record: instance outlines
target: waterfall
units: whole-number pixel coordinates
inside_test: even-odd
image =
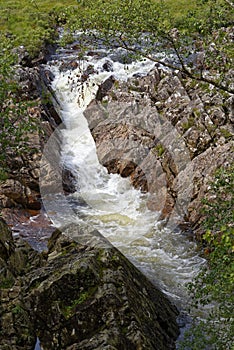
[[[51,70],[54,75],[52,87],[60,104],[56,106],[65,126],[61,131],[62,135],[62,162],[77,175],[77,191],[65,198],[59,196],[51,199],[53,210],[47,213],[57,227],[69,222],[85,223],[95,228],[123,253],[175,302],[182,310],[186,304],[187,296],[185,286],[199,270],[204,261],[198,254],[196,244],[191,241],[178,230],[172,230],[162,225],[158,220],[158,214],[149,210],[147,206],[147,194],[142,193],[131,186],[129,179],[123,178],[116,174],[108,174],[107,170],[99,163],[94,142],[83,112],[88,104],[94,97],[100,83],[112,75],[117,79],[124,81],[136,74],[145,75],[155,66],[148,60],[141,60],[125,64],[114,59],[110,52],[85,57],[83,61],[79,62],[75,69],[61,69],[64,62],[75,58],[76,54],[72,52],[62,52],[53,58],[46,68]],[[93,68],[93,72],[85,82],[81,83],[80,76],[91,64]],[[104,70],[103,65],[108,61],[111,65],[111,71]],[[68,211],[68,205],[72,205]]]

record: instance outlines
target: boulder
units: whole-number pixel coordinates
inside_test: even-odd
[[[54,232],[48,244],[48,251],[41,254],[34,252],[22,242],[14,246],[13,242],[12,254],[16,254],[16,249],[25,253],[28,259],[20,271],[16,271],[13,282],[11,286],[1,286],[2,302],[0,310],[1,316],[1,331],[0,348],[8,350],[33,349],[37,335],[44,350],[59,349],[101,349],[144,349],[148,350],[153,349],[175,349],[175,341],[178,335],[178,326],[176,322],[177,310],[159,290],[113,246],[95,230],[73,224]],[[0,251],[4,259],[8,259],[7,248]],[[8,230],[8,239],[13,240]]]

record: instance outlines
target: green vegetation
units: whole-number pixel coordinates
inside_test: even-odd
[[[0,157],[0,181],[7,178],[12,159],[26,152],[33,152],[27,146],[28,134],[37,128],[38,121],[34,120],[30,115],[29,110],[33,105],[33,101],[24,96],[17,81],[17,77],[15,71],[15,65],[18,61],[17,53],[19,45],[25,47],[28,53],[28,61],[38,55],[45,45],[53,41],[57,36],[57,26],[65,22],[67,17],[65,11],[69,11],[69,7],[76,5],[77,1],[66,1],[66,10],[63,2],[54,0],[50,1],[18,1],[7,0],[0,3],[0,146],[1,150]]]
[[[191,128],[193,126],[194,126],[195,123],[194,118],[193,116],[190,116],[186,122],[182,123],[182,128],[184,129],[184,133],[185,132]]]
[[[234,50],[232,43],[232,31],[229,27],[233,24],[234,5],[229,1],[221,0],[198,0],[191,5],[191,3],[182,10],[178,3],[174,4],[163,1],[144,0],[106,1],[101,0],[93,1],[92,0],[80,1],[79,14],[75,11],[71,12],[67,24],[68,33],[77,29],[83,30],[84,34],[80,39],[80,45],[85,46],[86,41],[94,46],[102,40],[106,45],[123,47],[130,53],[139,54],[172,69],[177,70],[196,81],[212,85],[216,88],[233,93],[234,92],[230,70],[233,64]],[[162,60],[156,55],[164,51],[175,56],[173,60]]]
[[[0,285],[0,289],[7,289],[11,288],[14,284],[14,279],[10,277],[1,278],[3,277],[1,277]]]
[[[19,305],[15,305],[12,310],[12,313],[16,315],[19,314],[23,313],[23,308]]]
[[[46,0],[42,1],[38,0],[25,1],[15,0],[16,1],[7,0],[1,1],[0,8],[0,29],[2,33],[7,33],[7,36],[10,37],[13,42],[14,46],[24,45],[26,47],[30,54],[35,55],[39,52],[40,48],[45,44],[53,40],[57,26],[57,25],[66,21],[66,11],[68,11],[70,6],[74,6],[77,2],[74,0],[68,0],[64,2],[53,0],[50,1]]]
[[[13,65],[16,60],[16,56],[10,52],[12,47],[10,39],[4,37],[0,42],[0,144],[1,148],[0,159],[0,180],[6,179],[10,164],[9,165],[10,159],[23,153],[32,151],[27,148],[28,132],[34,130],[36,127],[36,121],[31,118],[28,112],[28,110],[33,103],[22,98],[21,92],[14,75]]]
[[[70,318],[76,311],[76,307],[81,304],[85,302],[90,296],[90,293],[87,291],[81,293],[78,299],[73,300],[71,305],[67,306],[63,306],[63,314],[66,319]]]
[[[153,152],[157,152],[155,153],[160,157],[162,157],[165,151],[165,150],[164,146],[160,143],[159,143],[153,148]]]
[[[233,292],[234,288],[234,163],[230,167],[219,169],[216,174],[215,179],[211,184],[211,188],[209,194],[209,199],[204,200],[204,212],[205,216],[204,225],[206,232],[203,238],[205,247],[204,252],[207,254],[208,264],[199,274],[194,282],[189,285],[191,295],[196,306],[209,306],[209,316],[206,321],[196,322],[188,332],[184,340],[181,345],[181,349],[204,349],[227,350],[233,350],[233,345],[234,323],[233,314],[234,296]]]

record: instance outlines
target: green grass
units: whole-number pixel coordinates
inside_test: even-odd
[[[36,26],[38,20],[48,19],[48,15],[53,11],[60,11],[65,8],[77,5],[77,1],[73,0],[61,1],[52,0],[50,1],[36,0],[32,1],[6,0],[5,1],[1,0],[0,9],[0,30],[4,31],[5,30],[10,31],[14,34],[20,34],[20,36],[25,29],[29,29]]]
[[[7,36],[11,38],[12,44],[14,46],[24,45],[32,55],[36,55],[45,41],[46,42],[51,41],[55,34],[56,25],[64,20],[65,14],[63,14],[64,10],[69,11],[70,8],[76,6],[78,2],[74,0],[60,1],[53,0],[39,1],[31,1],[7,0],[3,1],[1,0],[0,5],[0,28],[1,34],[7,34]]]
[[[63,24],[65,21],[73,16],[76,17],[82,16],[82,10],[83,4],[88,9],[95,8],[96,0],[68,0],[64,1],[50,0],[0,0],[0,33],[7,33],[11,38],[12,42],[15,46],[22,45],[26,46],[30,52],[35,54],[39,49],[43,43],[51,40],[55,33],[55,29],[58,24]],[[195,12],[205,19],[206,15],[206,3],[198,5],[196,1],[186,0],[163,0],[155,0],[156,3],[163,3],[168,9],[165,16],[165,21],[171,23],[171,25],[187,26],[190,16]],[[111,2],[104,0],[102,5],[104,9],[108,7]],[[119,8],[124,10],[122,6],[129,1],[119,1]],[[216,2],[223,3],[225,0],[216,0]],[[147,8],[142,11],[148,12]],[[139,0],[135,0],[137,5]],[[118,0],[115,2],[118,4]]]
[[[65,17],[69,17],[73,9],[77,8],[82,1],[72,0],[61,1],[53,0],[33,0],[29,1],[23,0],[0,0],[0,30],[2,33],[6,32],[13,36],[14,42],[17,45],[23,45],[28,46],[31,51],[37,46],[40,45],[40,38],[49,40],[51,33],[55,26],[56,22],[63,21]],[[195,2],[183,0],[176,1],[170,0],[165,0],[165,4],[169,6],[171,16],[175,19],[181,19],[186,14],[188,10],[192,10],[196,7]],[[79,15],[79,10],[76,14]]]
[[[177,1],[173,0],[165,0],[165,4],[167,5],[170,10],[171,17],[172,16],[173,16],[175,20],[179,20],[183,17],[190,11],[192,11],[196,9],[197,8],[196,3],[196,1],[186,0],[181,0]]]

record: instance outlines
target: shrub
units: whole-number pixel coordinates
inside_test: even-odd
[[[207,264],[192,283],[189,284],[189,288],[193,301],[193,305],[198,307],[205,306],[209,309],[207,320],[196,320],[185,336],[185,338],[180,344],[180,349],[204,349],[227,350],[233,350],[234,319],[233,314],[234,296],[233,292],[234,288],[234,220],[234,163],[225,168],[221,168],[216,172],[214,181],[210,184],[209,199],[204,200],[203,212],[205,216],[204,225],[206,231],[203,237],[205,247],[204,251],[207,255]]]

